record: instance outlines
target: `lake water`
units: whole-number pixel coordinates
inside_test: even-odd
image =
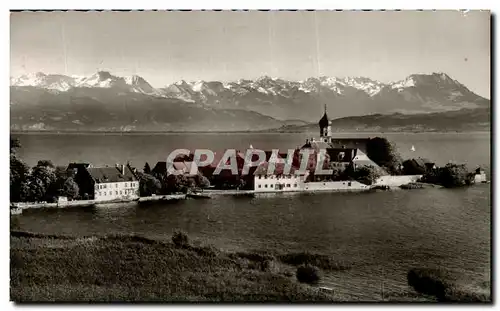
[[[19,229],[36,232],[81,235],[119,233],[133,233],[155,238],[169,239],[174,229],[184,229],[191,238],[229,250],[265,249],[282,252],[291,251],[309,251],[328,254],[352,266],[351,270],[328,274],[325,283],[333,285],[337,291],[352,295],[353,299],[368,300],[394,296],[407,292],[406,275],[409,268],[443,266],[453,270],[462,277],[463,284],[477,290],[490,279],[491,235],[491,191],[489,183],[462,189],[437,189],[381,192],[357,194],[282,194],[263,197],[222,197],[210,200],[188,200],[176,203],[161,203],[145,206],[133,204],[118,205],[89,209],[78,208],[63,210],[29,211],[15,218]],[[95,165],[112,164],[129,160],[139,168],[147,161],[153,166],[157,161],[164,160],[170,151],[177,148],[246,149],[251,143],[255,148],[268,149],[274,148],[285,149],[299,146],[309,134],[235,134],[133,135],[16,135],[23,145],[19,155],[32,166],[40,159],[50,159],[61,165],[76,161],[90,162]],[[441,164],[451,161],[468,164],[472,168],[479,165],[490,171],[490,133],[448,134],[372,134],[368,136],[384,136],[396,143],[403,158],[419,156],[430,158]],[[341,135],[363,137],[367,134]],[[410,151],[412,144],[416,149],[415,153]]]

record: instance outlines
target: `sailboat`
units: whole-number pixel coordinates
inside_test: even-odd
[[[414,152],[416,151],[414,150],[416,150],[414,146],[412,144],[411,151]]]

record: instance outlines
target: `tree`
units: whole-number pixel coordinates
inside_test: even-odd
[[[41,167],[45,167],[55,169],[55,167],[53,163],[51,162],[53,161],[47,160],[39,160],[37,164],[37,166]]]
[[[10,154],[10,198],[11,202],[22,202],[28,200],[29,194],[29,188],[27,184],[29,175],[29,167],[21,160],[14,154]]]
[[[10,202],[23,202],[29,200],[29,188],[28,186],[29,168],[22,160],[18,158],[16,154],[17,150],[21,147],[21,145],[18,139],[12,139],[11,137],[10,142]]]
[[[21,145],[19,139],[16,139],[10,138],[10,154],[15,154],[17,150],[17,149],[21,148]]]
[[[139,183],[139,188],[140,196],[151,196],[154,194],[158,194],[161,192],[162,186],[161,182],[155,177],[151,175],[142,173],[138,173]]]
[[[78,185],[71,176],[65,180],[61,194],[65,196],[70,199],[75,199],[78,197],[79,193],[79,189]]]
[[[144,167],[143,172],[146,174],[151,174],[151,170],[150,166],[148,162],[146,162]]]
[[[376,137],[369,140],[366,147],[367,149],[367,156],[373,161],[380,166],[386,169],[389,173],[394,174],[399,173],[399,168],[401,163],[401,159],[399,155],[396,150],[395,146],[389,142],[386,138]]]
[[[56,194],[49,190],[54,188],[49,188],[52,184],[56,182],[57,180],[54,169],[50,167],[46,166],[45,167],[46,163],[42,163],[42,166],[38,165],[33,168],[31,174],[28,179],[28,183],[30,190],[30,199],[33,201],[48,200],[52,200]]]

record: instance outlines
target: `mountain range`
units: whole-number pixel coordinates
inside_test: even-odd
[[[407,123],[411,129],[411,122],[419,122],[420,127],[426,128],[425,120],[417,116],[433,114],[473,114],[476,109],[489,111],[490,101],[470,91],[467,87],[443,73],[413,74],[400,81],[385,83],[363,77],[348,77],[344,78],[328,77],[309,78],[302,81],[292,81],[264,76],[254,80],[242,79],[231,82],[211,81],[177,82],[157,89],[138,75],[120,77],[105,71],[100,71],[88,76],[72,76],[38,73],[11,78],[11,129],[19,131],[34,130],[77,131],[230,131],[239,130],[243,131],[306,126],[320,118],[326,105],[330,118],[360,117],[364,115],[383,114]],[[410,116],[402,121],[401,114]]]

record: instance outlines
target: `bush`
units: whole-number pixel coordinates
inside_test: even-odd
[[[175,246],[179,247],[184,248],[189,246],[189,239],[187,234],[181,231],[175,231],[172,237],[172,242],[173,242]]]
[[[446,290],[449,285],[447,282],[449,277],[447,275],[443,270],[437,269],[430,269],[414,268],[409,271],[407,277],[408,285],[414,288],[418,292],[422,294],[435,296],[439,300],[444,300]]]
[[[325,255],[317,254],[313,254],[305,252],[299,253],[292,253],[280,256],[279,255],[279,260],[286,264],[298,266],[301,265],[313,265],[321,268],[325,270],[344,270],[349,269],[349,267],[341,263],[335,261],[330,257]]]
[[[318,283],[321,277],[320,274],[320,270],[316,266],[308,265],[305,265],[298,267],[296,273],[297,280],[302,283],[314,284]]]
[[[346,171],[353,179],[359,182],[364,184],[371,185],[375,183],[376,181],[381,175],[378,169],[373,166],[359,166],[361,167],[355,169],[351,167],[349,167]]]
[[[466,291],[457,287],[455,283],[456,279],[449,271],[442,269],[433,269],[415,268],[410,270],[407,276],[409,285],[415,289],[419,293],[436,297],[438,301],[443,302],[487,302],[491,301],[490,296],[482,293],[477,293]]]
[[[448,188],[459,187],[469,185],[473,182],[474,175],[468,172],[467,168],[465,164],[452,164],[450,163],[445,166],[438,168],[427,173],[422,177],[422,181],[430,183],[438,184]]]

